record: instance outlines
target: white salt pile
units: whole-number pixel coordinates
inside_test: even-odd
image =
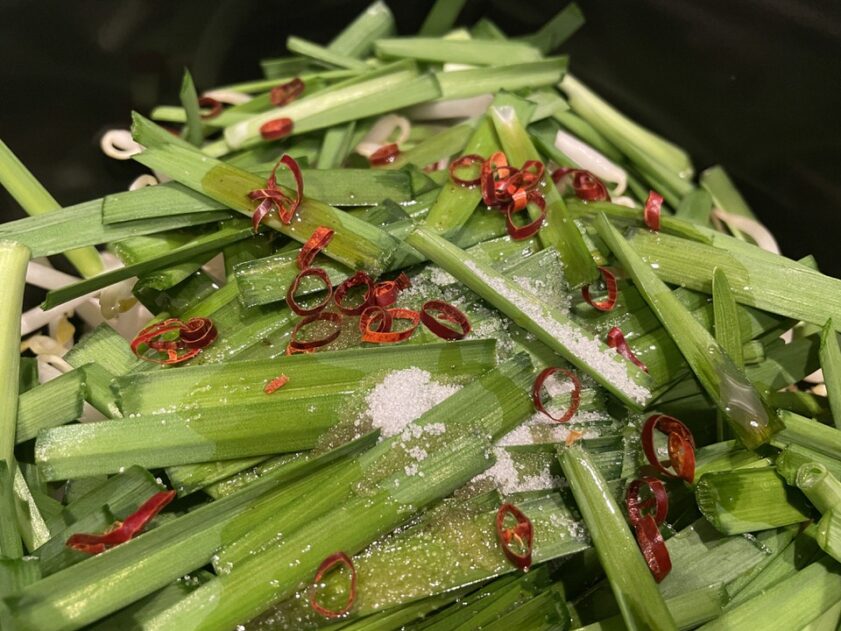
[[[390,372],[366,397],[367,408],[363,416],[371,421],[374,427],[380,429],[383,437],[393,436],[401,433],[407,425],[459,390],[462,386],[450,384],[443,384],[433,381],[430,372],[414,367]]]

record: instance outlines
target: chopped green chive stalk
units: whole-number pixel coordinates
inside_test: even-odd
[[[535,47],[544,54],[548,54],[554,51],[584,25],[584,17],[578,5],[572,2],[559,12],[536,32],[522,39],[526,42]]]
[[[186,115],[186,124],[184,132],[185,139],[191,144],[198,147],[203,143],[203,132],[201,114],[199,107],[198,97],[192,77],[189,70],[185,69],[179,96]]]
[[[37,180],[34,176],[20,161],[6,144],[0,140],[0,183],[21,206],[28,215],[38,216],[60,210],[61,206]],[[70,247],[64,247],[60,250],[83,277],[93,276],[101,272],[103,268],[101,259],[98,252],[93,248],[89,247],[71,250]],[[9,223],[2,227],[7,228]]]
[[[828,320],[822,331],[820,343],[820,362],[833,419],[836,428],[841,429],[841,348],[831,320]]]
[[[743,342],[739,325],[738,307],[733,296],[727,276],[725,272],[717,268],[714,272],[712,286],[715,337],[722,349],[730,358],[738,369],[743,369],[744,365]],[[717,426],[717,436],[718,440],[726,439],[724,419],[719,415]]]
[[[375,45],[376,54],[384,59],[407,58],[430,62],[467,64],[485,66],[501,65],[505,63],[518,63],[538,61],[541,56],[538,50],[526,44],[508,41],[488,42],[480,40],[446,39],[415,37],[379,39]]]
[[[777,471],[786,481],[790,485],[795,487],[798,472],[801,466],[812,463],[821,465],[837,478],[841,478],[841,461],[801,445],[792,444],[785,447],[776,457],[775,464]]]
[[[701,187],[707,191],[717,207],[727,212],[749,218],[755,218],[754,214],[722,166],[718,165],[705,170],[700,174],[699,181]]]
[[[519,285],[423,227],[419,227],[406,239],[408,243],[456,278],[546,345],[586,373],[632,408],[640,408],[646,405],[650,396],[644,373],[589,334],[565,314],[538,300]]]
[[[772,628],[799,629],[813,620],[841,599],[841,573],[836,563],[826,558],[809,565],[802,570],[770,587],[756,596],[727,611],[723,616],[701,627],[702,631],[720,631],[745,628]]]
[[[508,62],[504,65],[498,65],[488,68],[453,70],[434,73],[441,91],[441,102],[456,99],[464,99],[497,92],[501,90],[515,91],[530,88],[556,85],[563,77],[568,65],[568,57],[555,57],[544,60],[519,63]],[[551,103],[544,116],[550,116],[563,102],[559,97]]]
[[[316,62],[331,66],[353,70],[364,70],[369,67],[365,62],[350,56],[340,54],[334,50],[324,47],[296,36],[290,36],[287,40],[286,45],[288,50],[301,56],[309,58]]]
[[[835,459],[841,460],[841,431],[786,410],[779,411],[779,417],[785,428],[776,436],[776,444],[783,446],[792,444],[810,449]]]
[[[806,463],[799,468],[795,481],[797,486],[808,498],[813,505],[822,513],[826,513],[841,504],[841,484],[835,476],[829,472],[825,466],[819,463]]]
[[[778,527],[807,521],[810,517],[810,511],[803,495],[788,486],[773,468],[753,468],[707,473],[697,483],[695,493],[699,511],[723,534],[737,534]]]
[[[676,624],[663,599],[622,513],[604,479],[594,465],[588,453],[578,445],[574,445],[559,452],[559,460],[582,515],[610,584],[626,625],[630,629],[677,629]]]
[[[16,501],[10,468],[5,461],[0,460],[0,558],[13,559],[21,559],[23,552],[21,537],[16,518]]]
[[[434,37],[444,35],[451,30],[459,14],[466,3],[466,0],[436,0],[423,22],[419,30],[418,35],[425,37]]]
[[[599,233],[634,281],[640,292],[666,328],[707,393],[714,401],[736,435],[746,447],[752,449],[769,441],[771,436],[781,427],[777,417],[768,407],[755,388],[705,328],[698,323],[672,294],[651,268],[609,222],[603,214],[596,219]]]
[[[15,442],[19,444],[35,437],[40,430],[65,424],[77,419],[82,415],[85,391],[85,373],[76,368],[48,382],[39,385],[19,396]]]
[[[370,52],[376,40],[393,33],[395,26],[393,15],[387,5],[380,0],[374,2],[330,42],[327,47],[331,52],[355,58],[361,58]]]

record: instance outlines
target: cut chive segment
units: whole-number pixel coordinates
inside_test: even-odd
[[[820,342],[820,362],[828,397],[832,412],[832,417],[836,428],[841,429],[841,348],[831,320],[827,320],[822,331]]]
[[[659,318],[708,394],[725,417],[736,435],[747,447],[752,449],[769,441],[772,435],[781,428],[779,421],[753,386],[707,330],[703,327],[673,295],[669,289],[609,222],[603,214],[596,221],[599,234],[620,261],[651,308]]]
[[[677,629],[674,620],[662,598],[649,568],[642,556],[618,506],[604,479],[596,468],[587,452],[577,444],[559,451],[559,460],[582,515],[610,584],[626,625],[631,629]]]
[[[541,56],[538,50],[526,44],[508,41],[502,42],[490,42],[479,40],[466,40],[413,37],[379,39],[375,44],[375,50],[378,56],[385,58],[408,58],[431,62],[468,64],[485,66],[499,65],[503,61],[507,63],[519,63],[539,60]]]
[[[642,408],[647,404],[650,394],[646,386],[646,377],[644,373],[612,351],[560,311],[536,299],[519,285],[423,227],[418,227],[406,238],[408,243],[455,277],[516,323],[598,382],[632,408]]]
[[[803,495],[787,485],[772,467],[707,473],[697,483],[695,493],[698,506],[703,515],[723,534],[737,534],[778,527],[803,522],[810,518],[810,511]]]
[[[85,375],[82,370],[78,369],[68,372],[50,381],[39,385],[19,397],[17,426],[15,442],[20,443],[34,438],[41,429],[63,425],[79,418],[82,414],[85,392]]]
[[[21,206],[28,215],[35,216],[54,212],[61,209],[59,204],[14,154],[4,142],[0,139],[0,183]],[[82,276],[88,277],[100,273],[103,268],[101,258],[95,248],[87,247],[72,250],[68,247],[61,250],[66,257]],[[2,228],[7,228],[9,224],[4,224]],[[73,226],[77,231],[79,226]]]

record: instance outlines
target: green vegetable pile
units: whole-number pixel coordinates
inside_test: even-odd
[[[841,614],[841,281],[821,274],[813,258],[786,259],[719,165],[696,174],[685,151],[625,117],[567,71],[568,58],[555,53],[584,22],[577,5],[568,5],[531,36],[510,38],[486,18],[466,29],[454,26],[465,0],[437,0],[417,36],[397,36],[389,8],[378,0],[325,46],[290,36],[287,57],[262,61],[264,78],[199,93],[187,72],[179,106],[161,106],[102,139],[105,153],[150,168],[130,189],[63,209],[0,141],[0,182],[30,216],[0,227],[0,628],[31,631],[86,629],[209,630],[248,629],[438,630],[583,629],[836,629]],[[43,308],[21,313],[26,283],[49,290]],[[46,258],[62,253],[79,275],[54,271]]]

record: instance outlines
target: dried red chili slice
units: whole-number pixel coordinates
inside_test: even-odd
[[[389,143],[380,147],[369,156],[369,163],[373,166],[380,166],[394,162],[400,153],[399,146],[395,143]]]
[[[668,514],[668,496],[664,484],[658,479],[648,475],[638,479],[633,480],[628,487],[626,495],[626,507],[629,519],[632,524],[636,524],[645,516],[652,515],[657,524],[663,523],[666,519]],[[640,497],[643,485],[647,486],[652,496],[644,500]],[[648,511],[653,508],[654,512],[643,515],[643,511]]]
[[[257,189],[250,191],[248,195],[250,199],[261,202],[252,215],[252,227],[256,233],[260,224],[267,215],[273,210],[277,212],[281,222],[288,225],[291,221],[303,198],[304,187],[301,169],[296,160],[287,154],[283,154],[273,168],[264,189]],[[296,185],[296,198],[292,199],[277,187],[276,171],[281,164],[287,167],[293,175]]]
[[[578,409],[580,404],[581,384],[579,379],[576,374],[567,369],[558,367],[548,367],[539,373],[532,387],[532,399],[536,409],[552,420],[561,423],[566,423],[574,416]],[[543,404],[541,392],[546,380],[557,372],[563,373],[573,383],[573,389],[570,395],[570,403],[569,407],[561,417],[557,418],[553,417],[545,408]]]
[[[399,292],[411,286],[411,281],[405,273],[401,273],[393,280],[383,281],[375,285],[373,295],[374,303],[379,306],[386,307],[393,305],[397,300]]]
[[[511,167],[508,166],[507,158],[503,152],[495,152],[483,163],[480,178],[483,200],[485,204],[492,207],[498,205],[497,192],[497,178],[502,178],[507,179],[511,173]]]
[[[201,349],[211,344],[217,337],[218,333],[213,323],[209,318],[199,317],[193,317],[181,326],[180,339],[187,348],[196,349]]]
[[[470,333],[471,327],[469,320],[465,314],[453,305],[439,300],[430,300],[423,305],[420,311],[420,320],[427,328],[440,338],[447,340],[457,340],[462,339]],[[456,330],[440,322],[440,320],[457,325],[461,330]]]
[[[300,78],[296,77],[289,81],[274,87],[270,90],[269,97],[271,104],[276,107],[281,107],[297,99],[303,92],[305,88],[305,84]]]
[[[616,349],[618,353],[636,365],[645,372],[649,372],[647,366],[640,360],[635,355],[626,341],[622,332],[618,327],[614,327],[608,332],[606,342],[607,346]]]
[[[590,290],[590,285],[585,285],[581,290],[582,296],[586,303],[600,311],[610,311],[615,307],[618,296],[618,292],[616,276],[611,268],[603,266],[599,267],[607,292],[607,297],[602,300],[592,300]]]
[[[694,480],[695,466],[695,448],[694,439],[690,430],[676,418],[661,414],[656,414],[649,417],[643,426],[641,437],[643,450],[649,463],[662,474],[671,478],[680,478],[691,484]],[[659,459],[654,442],[654,433],[655,429],[667,434],[669,460],[667,464],[673,468],[674,472],[670,471]]]
[[[610,201],[610,197],[606,187],[597,177],[588,171],[580,169],[560,168],[554,171],[552,175],[553,180],[557,185],[565,176],[571,176],[573,191],[577,197],[585,201]]]
[[[265,386],[264,389],[264,393],[271,394],[278,390],[287,384],[289,380],[288,375],[282,374],[270,380]]]
[[[341,333],[341,329],[342,315],[338,313],[322,311],[319,313],[302,318],[292,330],[288,347],[288,354],[313,351],[315,349],[329,344],[338,338]],[[323,337],[313,340],[299,340],[298,336],[302,329],[315,322],[328,322],[334,325],[335,329]]]
[[[449,174],[454,183],[466,187],[477,186],[481,181],[481,166],[484,161],[483,157],[477,154],[468,154],[460,157],[453,161],[449,166]],[[471,167],[475,164],[480,164],[480,171],[477,177],[469,179],[462,178],[456,174],[457,171]]]
[[[360,317],[359,324],[360,331],[363,335],[369,330],[375,332],[385,332],[390,330],[392,325],[392,316],[387,309],[378,305],[371,305],[363,310]]]
[[[496,529],[498,540],[503,552],[508,560],[519,569],[528,570],[532,562],[532,555],[534,532],[533,524],[525,514],[515,505],[509,503],[505,503],[500,506],[496,516]],[[505,521],[510,515],[516,522],[514,526],[506,526]],[[512,548],[511,542],[516,542],[523,551],[521,552]]]
[[[391,308],[387,310],[392,320],[405,320],[409,321],[409,326],[401,331],[392,331],[390,329],[376,331],[371,329],[369,320],[363,332],[362,341],[372,343],[396,343],[404,341],[410,337],[417,328],[420,322],[420,314],[416,311],[408,309],[398,308]]]
[[[286,301],[292,311],[298,315],[305,316],[316,314],[325,308],[331,300],[333,291],[329,276],[323,268],[316,268],[310,267],[299,272],[287,290]],[[301,281],[305,278],[311,276],[317,277],[324,283],[326,294],[323,300],[312,308],[305,308],[298,303],[295,296]]]
[[[651,230],[660,231],[660,224],[661,210],[664,199],[660,194],[652,190],[649,194],[644,207],[644,222]]]
[[[200,117],[203,120],[207,120],[212,119],[220,115],[223,111],[223,107],[222,103],[211,97],[203,96],[198,99],[198,104],[200,108],[210,108],[210,112],[202,113]]]
[[[654,517],[647,515],[635,524],[635,533],[638,544],[656,582],[660,582],[667,576],[671,569],[671,562],[669,553]]]
[[[153,324],[141,330],[132,341],[130,347],[132,351],[138,358],[148,362],[166,365],[177,364],[189,360],[201,352],[201,348],[187,348],[180,339],[181,332],[184,325],[179,319],[173,318]],[[166,357],[161,357],[162,352]]]
[[[317,570],[310,589],[309,600],[311,608],[317,613],[325,618],[332,619],[343,616],[349,612],[355,602],[357,594],[357,573],[351,558],[343,552],[336,552],[324,559]],[[331,570],[340,565],[347,567],[351,572],[348,598],[344,606],[337,610],[327,608],[318,603],[317,598],[318,589],[325,575]]]
[[[531,222],[522,226],[517,226],[513,221],[513,215],[517,210],[510,208],[506,211],[506,226],[509,236],[515,240],[520,240],[528,238],[537,233],[541,228],[546,215],[546,209],[545,200],[541,194],[535,191],[530,191],[527,195],[528,201],[537,205],[540,210],[539,216]]]
[[[333,296],[336,305],[340,312],[346,315],[360,315],[374,301],[374,285],[373,281],[368,274],[363,271],[359,270],[352,276],[348,278],[335,288]],[[361,302],[355,306],[345,306],[344,300],[348,292],[355,287],[364,285],[366,289]]]
[[[260,126],[259,131],[262,138],[266,141],[272,141],[284,138],[292,133],[294,125],[292,119],[285,117],[282,117],[270,120]]]
[[[297,266],[302,270],[309,268],[315,258],[330,242],[334,234],[333,230],[324,226],[319,226],[301,248],[297,257]]]
[[[97,554],[131,539],[147,525],[176,495],[175,491],[163,491],[155,494],[136,511],[130,515],[122,522],[117,522],[113,528],[104,533],[99,535],[80,533],[71,535],[66,542],[66,546],[76,550],[90,554]]]

